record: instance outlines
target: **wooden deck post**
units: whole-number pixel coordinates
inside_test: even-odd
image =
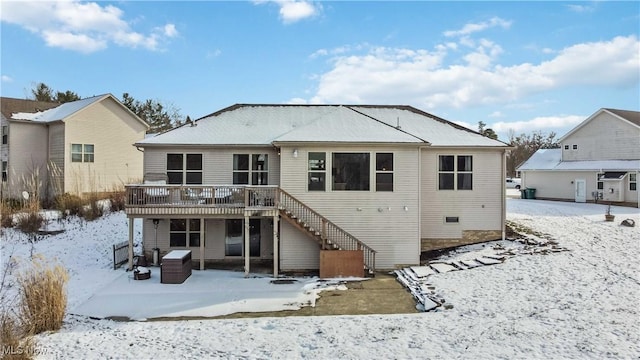
[[[129,244],[128,249],[128,269],[129,271],[133,270],[133,259],[134,255],[133,253],[134,243],[133,239],[134,229],[134,218],[130,217],[129,220],[129,233],[128,240]]]
[[[244,248],[243,252],[245,259],[245,264],[244,268],[245,272],[245,277],[249,277],[250,267],[250,221],[249,216],[245,215],[244,220]]]
[[[205,219],[201,217],[200,222],[200,270],[204,270],[205,268],[204,258],[205,256]]]
[[[279,215],[275,215],[273,218],[273,277],[276,278],[278,277],[279,265]]]

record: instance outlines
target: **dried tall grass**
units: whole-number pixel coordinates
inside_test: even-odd
[[[37,334],[42,332],[58,330],[62,326],[67,304],[67,296],[65,287],[68,280],[68,273],[61,265],[47,261],[41,256],[35,255],[32,261],[32,266],[19,274],[17,278],[19,289],[19,308],[24,328],[29,334]]]

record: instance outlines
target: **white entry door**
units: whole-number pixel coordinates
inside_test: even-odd
[[[581,203],[585,203],[586,201],[586,180],[582,179],[577,179],[574,181],[575,187],[575,202]]]

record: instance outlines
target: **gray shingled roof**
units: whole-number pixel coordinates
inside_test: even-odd
[[[280,143],[305,142],[385,143],[401,143],[430,144],[434,146],[461,146],[502,147],[509,146],[502,142],[485,137],[473,131],[409,106],[373,105],[265,105],[237,104],[206,116],[194,122],[136,143],[141,147],[167,144],[184,145],[268,145]]]
[[[0,97],[0,111],[5,118],[10,119],[13,113],[25,112],[29,112],[33,113],[50,109],[56,107],[60,105],[59,103],[39,101],[26,99],[21,99],[5,97]]]
[[[55,104],[58,106],[42,111],[34,112],[30,111],[24,112],[13,112],[9,118],[16,120],[27,120],[37,122],[48,122],[62,120],[82,109],[110,95],[100,95],[62,104]]]
[[[636,125],[640,126],[640,112],[636,111],[625,110],[606,108],[604,109],[635,124]]]

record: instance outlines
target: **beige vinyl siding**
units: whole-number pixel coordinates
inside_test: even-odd
[[[143,153],[137,150],[132,144],[144,138],[146,127],[112,99],[106,98],[70,116],[65,121],[65,188],[66,192],[107,191],[123,184],[142,180],[143,171]],[[83,163],[71,162],[71,144],[94,144],[94,163]]]
[[[190,153],[203,154],[203,184],[220,185],[228,185],[233,183],[233,154],[268,154],[268,179],[269,185],[278,185],[280,180],[280,166],[278,153],[272,147],[236,148],[186,147],[163,148],[149,147],[144,149],[145,153],[144,173],[166,173],[167,153]]]
[[[637,127],[606,112],[602,112],[563,141],[562,146],[562,161],[587,160],[607,160],[640,159],[640,129]],[[573,151],[573,145],[577,145],[577,149]],[[568,145],[569,149],[565,151],[564,146]]]
[[[286,221],[282,219],[280,230],[280,269],[283,271],[308,270],[319,269],[320,245],[309,237],[298,230]]]
[[[575,200],[575,186],[574,181],[577,179],[582,179],[586,181],[586,190],[587,200],[593,200],[591,192],[597,190],[597,172],[589,171],[576,172],[560,171],[527,171],[523,173],[523,186],[536,189],[535,197],[540,198]]]
[[[52,177],[51,194],[54,195],[56,191],[64,191],[64,170],[65,166],[64,162],[65,152],[65,128],[64,123],[58,122],[49,125],[49,131],[48,135],[49,143],[48,142],[49,150],[50,174]]]
[[[431,238],[438,239],[444,238],[451,239],[458,239],[462,237],[462,232],[466,230],[501,230],[502,198],[502,150],[448,149],[442,148],[422,149],[422,193],[421,197],[422,215],[421,237],[427,239]],[[473,190],[438,190],[438,160],[440,155],[472,155]],[[459,224],[445,223],[446,216],[459,217]]]
[[[586,200],[590,202],[595,200],[592,194],[595,191],[604,192],[606,189],[597,190],[597,177],[598,171],[525,171],[523,174],[523,185],[527,187],[536,189],[536,198],[559,199],[573,201],[575,200],[575,179],[582,179],[586,181]],[[638,203],[638,197],[637,190],[633,191],[629,190],[629,174],[634,172],[630,170],[622,181],[620,188],[623,193],[625,202],[634,203]]]
[[[400,264],[419,264],[420,246],[418,204],[419,193],[418,151],[417,146],[366,145],[352,146],[344,145],[336,146],[308,146],[302,147],[282,146],[281,151],[281,162],[282,170],[281,187],[325,217],[338,225],[378,252],[376,259],[376,267],[380,269],[393,268]],[[370,152],[370,191],[331,191],[331,165],[333,152]],[[376,152],[394,153],[394,192],[375,192],[375,156]],[[307,191],[308,152],[326,152],[326,181],[327,191]],[[288,257],[286,245],[281,253],[282,258]],[[293,156],[293,149],[298,149],[298,157]]]
[[[11,145],[8,160],[8,188],[10,197],[19,197],[22,191],[32,191],[32,189],[28,189],[23,180],[31,178],[31,176],[37,174],[39,180],[38,182],[44,186],[47,182],[47,159],[48,141],[47,128],[45,125],[37,123],[11,122],[8,141]],[[45,188],[39,188],[40,196],[45,196]]]

